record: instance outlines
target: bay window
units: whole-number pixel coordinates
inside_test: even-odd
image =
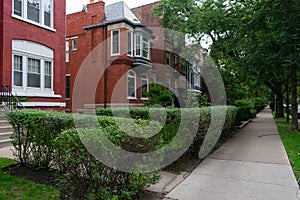
[[[129,56],[133,56],[133,49],[132,46],[133,48],[132,42],[133,44],[132,40],[133,36],[131,35],[133,35],[132,31],[127,31],[127,55]]]
[[[135,56],[140,57],[142,57],[146,59],[150,59],[150,39],[142,35],[138,34],[136,34],[135,37]]]

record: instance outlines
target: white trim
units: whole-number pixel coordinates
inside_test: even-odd
[[[16,96],[20,96],[35,97],[52,98],[62,98],[62,95],[57,95],[52,91],[42,91],[38,89],[32,88],[28,88],[25,90],[23,90],[23,87],[21,87],[13,86],[12,91],[13,95]]]
[[[137,82],[137,77],[135,72],[131,70],[130,69],[127,73],[127,88],[126,92],[127,91],[126,97],[127,95],[127,99],[136,100],[137,98],[137,93],[136,91],[137,87],[136,80]],[[128,91],[129,93],[128,88],[129,85],[128,84],[129,83],[128,80],[129,76],[130,78],[134,78],[134,91],[135,89],[134,93],[135,95],[134,97],[130,96],[128,96]],[[135,75],[133,76],[129,75],[130,71],[131,72]]]
[[[43,28],[53,32],[56,32],[56,29],[52,28],[53,27],[46,26],[36,22],[29,20],[14,14],[12,14],[12,17],[16,19],[21,20],[27,23]]]
[[[141,100],[149,100],[149,98],[147,97],[143,97],[143,81],[146,81],[147,82],[146,87],[147,85],[147,93],[149,90],[149,79],[147,75],[147,73],[146,75],[145,73],[141,75],[141,88],[140,86],[141,90]],[[143,76],[146,76],[146,78],[143,78]]]
[[[111,38],[110,36],[111,43],[111,56],[116,56],[120,55],[120,48],[121,50],[120,41],[120,29],[113,29],[115,30],[111,30]],[[113,53],[113,32],[116,31],[118,32],[118,52],[117,53]]]
[[[127,42],[126,45],[127,56],[132,57],[133,57],[134,54],[133,53],[134,42],[133,39],[133,32],[131,30],[127,30],[126,39]],[[129,33],[131,37],[131,42],[130,40],[131,46],[131,50],[130,48],[131,54],[129,54],[128,47],[129,42],[128,37]]]
[[[50,22],[50,26],[47,26],[45,25],[44,16],[45,9],[44,8],[45,1],[44,0],[40,0],[39,11],[39,22],[36,22],[27,18],[27,7],[28,3],[27,0],[21,0],[22,4],[21,5],[21,16],[14,14],[14,0],[10,0],[12,1],[12,17],[26,22],[52,31],[56,32],[57,31],[53,28],[54,26],[54,0],[51,0],[51,5]]]
[[[66,107],[66,103],[58,102],[21,102],[23,106],[28,107]]]

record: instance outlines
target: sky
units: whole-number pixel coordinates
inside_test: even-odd
[[[67,14],[68,14],[80,11],[82,10],[84,4],[87,4],[91,1],[89,0],[66,0],[66,10]],[[147,4],[158,1],[159,0],[123,0],[129,7],[130,8],[132,8]],[[104,1],[106,6],[107,5],[112,4],[118,2],[122,0],[105,0]]]

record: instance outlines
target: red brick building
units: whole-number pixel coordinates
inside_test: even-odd
[[[65,1],[57,0],[3,0],[0,4],[0,10],[1,14],[0,23],[0,85],[7,85],[15,96],[28,98],[27,101],[22,103],[26,107],[30,107],[61,110],[65,110],[65,24],[66,6]]]
[[[66,84],[67,82],[67,109],[73,112],[77,112],[83,109],[99,107],[122,106],[142,106],[147,99],[145,92],[149,86],[149,81],[151,77],[152,61],[151,49],[152,31],[139,21],[137,17],[131,12],[129,8],[124,2],[120,2],[106,6],[104,1],[92,1],[80,12],[67,15],[66,57],[67,67]]]
[[[152,73],[153,77],[156,77],[156,81],[160,82],[164,84],[171,89],[176,93],[180,92],[180,88],[182,93],[186,93],[186,91],[192,91],[197,93],[201,93],[201,85],[200,66],[204,62],[198,63],[192,63],[191,61],[187,61],[182,55],[182,49],[186,47],[185,40],[185,36],[175,31],[161,28],[158,17],[152,16],[151,11],[155,5],[159,4],[159,2],[155,2],[150,4],[145,5],[131,9],[133,13],[137,16],[139,20],[147,26],[152,28],[154,37],[152,49],[152,64],[153,62]],[[161,66],[169,66],[167,68]],[[190,83],[188,85],[186,80]]]

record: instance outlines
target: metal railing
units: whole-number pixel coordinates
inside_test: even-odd
[[[3,105],[8,108],[12,110],[12,109],[19,108],[25,108],[19,100],[18,98],[17,98],[11,93],[10,86],[4,85],[0,85],[0,105]]]

